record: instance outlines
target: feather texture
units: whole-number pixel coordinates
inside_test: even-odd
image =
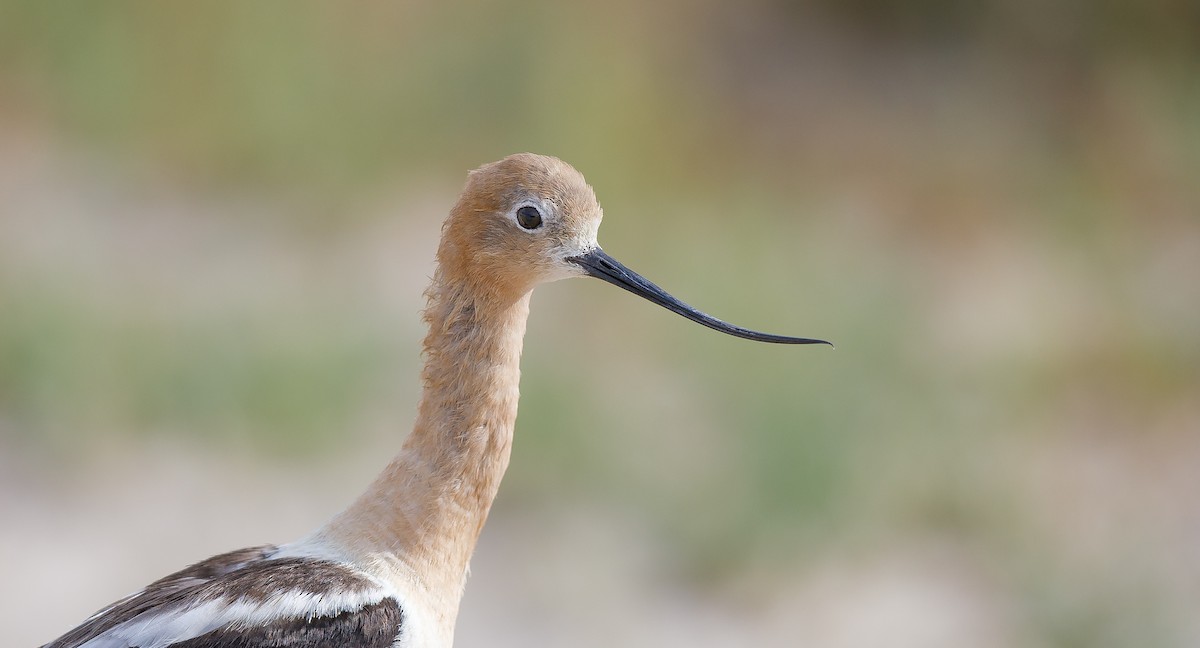
[[[394,592],[373,578],[345,564],[314,558],[280,556],[277,547],[259,547],[220,554],[170,575],[99,611],[78,627],[43,648],[117,648],[314,647],[318,646],[379,647],[393,646],[401,635],[403,613]]]

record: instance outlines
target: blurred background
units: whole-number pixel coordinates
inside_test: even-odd
[[[525,345],[521,410],[512,464],[478,551],[459,622],[459,646],[1200,646],[1200,27],[1200,5],[1182,0],[954,2],[928,0],[476,2],[0,3],[0,624],[10,645],[39,645],[146,582],[218,551],[300,537],[350,501],[386,462],[409,429],[418,396],[420,310],[441,223],[471,167],[526,149],[564,157],[589,177],[608,213],[600,239],[610,253],[703,310],[756,329],[833,339],[838,349],[770,347],[722,337],[598,282],[563,282],[538,289]]]

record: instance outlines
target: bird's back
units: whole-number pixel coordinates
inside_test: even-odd
[[[377,580],[349,566],[330,560],[282,554],[276,546],[264,546],[226,553],[205,560],[150,584],[145,588],[106,607],[75,628],[42,648],[311,648],[322,647],[383,648],[396,644],[402,632],[403,610],[394,594]]]

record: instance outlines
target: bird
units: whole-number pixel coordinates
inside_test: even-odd
[[[538,284],[574,277],[598,278],[712,329],[746,339],[779,344],[831,344],[824,340],[767,334],[729,324],[685,304],[607,254],[596,241],[603,212],[591,187],[574,167],[554,157],[521,152],[469,171],[465,187],[443,223],[434,272],[425,294],[422,389],[416,420],[398,453],[358,498],[312,533],[291,543],[254,547],[217,555],[175,572],[103,608],[43,648],[384,648],[443,648],[451,646],[470,559],[509,462],[518,402],[519,364],[532,289]]]

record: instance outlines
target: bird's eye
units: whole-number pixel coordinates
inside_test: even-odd
[[[521,227],[531,230],[536,229],[542,225],[542,217],[538,210],[531,206],[523,206],[517,210],[516,214],[517,220]]]

